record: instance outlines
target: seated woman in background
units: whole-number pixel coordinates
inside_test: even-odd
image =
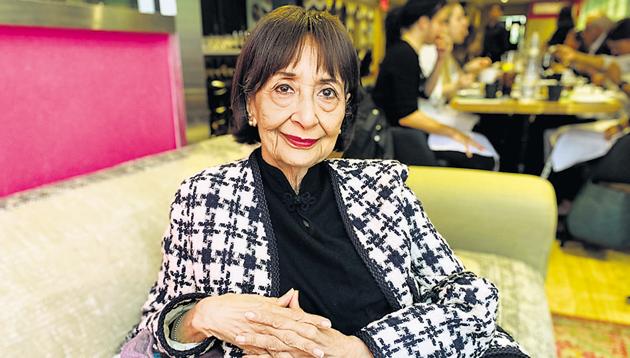
[[[491,60],[487,58],[475,58],[465,64],[463,68],[456,62],[452,54],[448,53],[441,68],[441,72],[435,86],[428,99],[419,98],[419,110],[444,125],[450,126],[468,135],[477,137],[479,141],[483,141],[486,150],[471,154],[456,150],[460,146],[452,139],[434,134],[429,135],[429,146],[435,153],[437,159],[447,166],[466,168],[491,170],[498,166],[498,156],[489,141],[483,135],[478,133],[472,134],[472,130],[479,120],[479,116],[468,113],[458,112],[446,104],[459,90],[471,87],[479,72],[491,65]],[[469,23],[462,6],[458,3],[449,3],[443,9],[448,18],[447,29],[447,34],[454,44],[458,45],[463,44],[468,34]],[[435,44],[426,44],[421,47],[419,57],[422,73],[433,73],[437,60],[438,52]],[[470,151],[476,148],[466,148]]]
[[[575,26],[574,21],[574,15],[573,4],[564,7],[560,10],[557,21],[557,26],[555,31],[548,42],[547,41],[547,46],[557,45],[565,43],[567,37],[569,33],[573,30]]]
[[[466,270],[429,221],[413,192],[404,185],[408,169],[394,161],[327,160],[333,149],[342,150],[350,139],[359,81],[357,56],[347,33],[336,17],[326,13],[287,6],[278,8],[261,20],[247,40],[237,62],[232,95],[235,135],[239,141],[262,143],[247,159],[204,170],[184,181],[175,195],[170,214],[170,226],[163,240],[163,261],[156,283],[149,293],[140,322],[122,352],[123,357],[155,349],[166,355],[252,356],[373,357],[447,356],[474,357],[501,352],[521,354],[517,344],[496,325],[498,290],[486,280]]]
[[[592,55],[578,51],[565,46],[557,46],[555,54],[566,66],[579,66],[583,68],[589,68],[591,73],[597,75],[602,83],[613,89],[618,89],[617,97],[623,101],[625,105],[621,111],[612,118],[603,117],[603,124],[612,123],[602,134],[609,141],[617,141],[608,153],[599,159],[588,158],[589,162],[572,167],[552,174],[549,178],[555,188],[560,205],[559,210],[560,214],[565,214],[571,209],[571,202],[588,179],[589,181],[596,167],[600,177],[612,176],[617,182],[630,183],[630,170],[623,168],[630,168],[626,164],[630,159],[630,153],[618,148],[629,148],[628,126],[628,118],[630,111],[630,19],[626,18],[618,22],[608,35],[607,46],[610,50],[612,55]],[[574,125],[570,125],[559,128],[554,134],[548,134],[556,137],[568,135],[571,129],[581,127]],[[613,169],[616,165],[601,166],[599,162],[618,163],[619,169]],[[555,152],[561,148],[554,148]]]
[[[406,164],[415,165],[436,165],[435,156],[428,147],[426,133],[444,135],[461,143],[467,148],[473,147],[484,148],[472,138],[455,127],[442,124],[424,113],[418,107],[418,99],[428,97],[435,87],[452,46],[449,38],[445,35],[448,17],[443,8],[445,1],[412,1],[406,3],[403,7],[390,11],[386,19],[387,35],[387,48],[385,56],[381,64],[375,87],[372,94],[375,104],[381,108],[394,128],[395,158]],[[418,59],[418,55],[423,45],[435,43],[438,53],[433,72],[428,77],[422,72]],[[468,149],[468,157],[473,156]]]

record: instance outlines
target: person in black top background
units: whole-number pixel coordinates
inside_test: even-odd
[[[566,38],[569,33],[575,26],[573,16],[573,5],[567,5],[561,9],[558,17],[557,24],[557,28],[550,39],[547,44],[548,46],[560,44],[564,44]]]
[[[395,159],[409,165],[437,165],[435,154],[428,148],[426,132],[450,137],[469,148],[473,146],[482,147],[470,137],[455,128],[442,124],[423,113],[418,107],[418,97],[427,98],[433,91],[446,58],[452,49],[452,42],[446,35],[448,16],[442,9],[446,1],[418,1],[411,0],[402,7],[394,9],[388,14],[386,21],[387,48],[385,57],[381,64],[375,87],[371,94],[376,105],[383,109],[388,120],[393,127],[395,147]],[[424,43],[435,43],[438,50],[438,58],[432,73],[428,77],[422,73],[417,55]],[[467,157],[472,157],[472,153],[467,153]]]
[[[503,54],[508,51],[513,49],[513,47],[509,41],[509,33],[505,28],[504,24],[500,22],[500,17],[503,16],[503,11],[501,5],[497,4],[492,4],[489,9],[488,14],[489,17],[488,22],[484,30],[484,35],[482,56],[491,58],[492,62],[500,61]]]

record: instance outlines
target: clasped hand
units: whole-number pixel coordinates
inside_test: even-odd
[[[292,289],[280,298],[270,298],[256,295],[232,294],[210,297],[199,302],[193,310],[191,324],[194,330],[207,337],[212,336],[242,348],[248,357],[371,357],[371,354],[363,342],[355,336],[347,336],[332,328],[330,320],[320,316],[306,313],[299,307],[299,292]]]

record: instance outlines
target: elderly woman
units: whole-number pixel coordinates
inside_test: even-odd
[[[242,141],[260,141],[261,145],[247,159],[205,170],[183,182],[171,206],[170,227],[163,240],[163,264],[143,310],[142,320],[131,336],[148,337],[151,345],[162,354],[174,356],[208,356],[341,357],[477,356],[498,349],[518,352],[518,346],[496,327],[497,290],[491,283],[465,270],[433,227],[412,192],[404,184],[407,168],[394,161],[326,160],[334,149],[343,150],[350,136],[359,83],[357,58],[350,39],[338,20],[330,14],[290,6],[278,8],[263,19],[248,38],[237,63],[232,96],[236,136]],[[123,350],[123,355],[132,355],[131,342]]]

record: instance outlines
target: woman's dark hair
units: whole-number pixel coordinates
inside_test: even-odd
[[[617,22],[617,23],[609,33],[608,32],[607,40],[611,40],[615,41],[619,40],[628,39],[630,38],[630,18],[626,18]]]
[[[295,6],[284,6],[278,8],[265,16],[254,29],[244,45],[238,58],[232,85],[231,103],[233,115],[231,126],[233,135],[239,143],[255,143],[261,141],[257,129],[248,124],[247,109],[247,99],[254,94],[277,72],[298,61],[302,48],[307,40],[312,40],[316,48],[319,68],[323,68],[333,78],[339,77],[343,82],[345,94],[350,96],[346,106],[346,112],[341,127],[341,132],[335,145],[335,150],[344,151],[350,143],[358,99],[359,75],[358,58],[349,35],[338,19],[329,13],[315,10],[308,10]]]
[[[401,30],[408,28],[420,18],[424,16],[431,18],[446,4],[446,0],[409,0],[404,6],[394,8],[388,12],[385,22],[386,40],[386,47],[388,48],[399,41],[401,36]]]
[[[548,45],[555,45],[564,43],[568,33],[574,28],[574,24],[572,12],[572,5],[569,5],[562,8],[558,16],[557,24],[557,28],[556,30],[548,42]]]

